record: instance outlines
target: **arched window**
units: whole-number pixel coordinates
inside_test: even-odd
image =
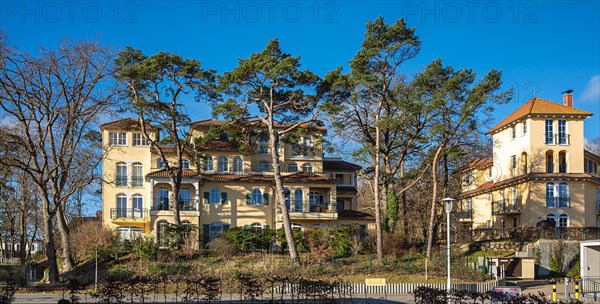
[[[546,152],[546,173],[554,173],[554,159],[553,152],[554,151],[550,150]]]
[[[126,195],[122,193],[116,195],[116,211],[115,218],[127,218],[127,195]]]
[[[270,166],[269,162],[263,161],[262,161],[258,163],[258,171],[261,172],[266,172],[270,171]]]
[[[303,191],[299,188],[295,190],[294,197],[294,210],[297,212],[302,212],[303,208]]]
[[[260,189],[253,189],[252,194],[252,205],[262,205],[263,203],[263,198],[262,193]]]
[[[233,161],[233,172],[238,173],[242,173],[243,171],[243,161],[241,157],[237,156],[236,156]]]
[[[181,188],[179,194],[179,198],[180,210],[191,210],[192,207],[191,192],[189,189],[185,188]]]
[[[559,173],[567,173],[567,162],[566,151],[560,151],[559,154]]]
[[[220,204],[221,202],[221,192],[216,188],[212,188],[210,191],[210,201],[209,199],[210,204]]]
[[[127,186],[127,164],[124,162],[118,162],[116,166],[116,186]]]
[[[218,172],[227,172],[229,171],[228,164],[228,159],[224,156],[218,158]]]
[[[555,191],[555,187],[554,183],[547,183],[546,186],[546,207],[549,208],[556,208]]]
[[[557,222],[558,227],[568,227],[569,225],[569,219],[567,215],[565,214],[561,214],[558,218],[558,224]]]
[[[287,171],[290,172],[298,172],[298,165],[295,163],[289,163],[287,166]]]
[[[302,167],[303,172],[308,173],[312,173],[313,171],[313,166],[310,164],[304,164]]]
[[[566,182],[562,182],[559,184],[558,193],[558,207],[563,208],[568,208],[570,204],[569,199],[569,194],[568,185]]]
[[[210,224],[209,237],[209,241],[215,239],[220,236],[223,232],[224,231],[223,226],[224,225],[218,222],[212,222],[214,223]]]
[[[132,166],[132,186],[135,187],[142,187],[143,185],[143,164],[139,162],[135,162]]]
[[[143,196],[140,194],[135,194],[132,196],[133,214],[134,218],[143,218],[144,213],[143,208]]]
[[[293,223],[292,222],[291,227],[292,229],[296,229],[303,230],[303,226],[301,224]]]
[[[157,242],[158,246],[162,248],[166,247],[165,240],[165,230],[168,224],[169,223],[165,220],[161,220],[156,223],[156,234]]]
[[[157,196],[155,205],[157,210],[169,210],[169,192],[167,188],[162,187],[157,189]]]
[[[211,156],[205,156],[203,160],[203,171],[208,172],[210,172],[214,170],[213,165],[213,160]]]
[[[252,223],[250,226],[250,228],[257,229],[263,229],[264,227],[264,225],[260,223]]]

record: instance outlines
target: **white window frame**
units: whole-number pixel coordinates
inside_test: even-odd
[[[109,132],[109,145],[112,146],[126,146],[127,144],[127,139],[126,132]]]
[[[149,144],[148,140],[145,137],[142,133],[133,133],[133,146],[148,146]]]
[[[221,204],[221,191],[217,188],[212,188],[209,193],[209,204]]]
[[[302,165],[302,172],[307,173],[314,173],[314,166],[311,165],[313,164],[307,163]]]
[[[252,205],[262,205],[264,204],[263,199],[263,193],[260,189],[256,189],[256,188],[252,190],[251,195],[252,199],[251,200]]]
[[[554,120],[545,120],[544,124],[545,128],[545,130],[544,128],[545,134],[544,141],[546,145],[553,145],[555,144],[554,135]],[[547,140],[550,139],[550,141]]]
[[[217,160],[217,171],[220,172],[229,172],[229,159],[225,156],[219,156]]]
[[[243,173],[244,171],[244,162],[242,157],[239,156],[235,156],[237,157],[234,157],[232,165],[232,171],[235,173]]]

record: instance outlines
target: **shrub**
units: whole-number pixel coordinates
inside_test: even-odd
[[[235,245],[231,244],[228,240],[222,237],[218,237],[218,238],[212,240],[208,243],[208,247],[210,251],[214,254],[219,255],[217,256],[228,258],[234,256],[238,253],[238,249]]]
[[[304,235],[307,247],[312,256],[314,260],[318,260],[331,257],[333,255],[333,251],[330,247],[330,234],[328,229],[322,228],[316,228],[314,229],[309,229],[305,231]]]
[[[125,280],[131,277],[132,275],[132,271],[120,265],[115,265],[112,269],[109,275],[109,277],[119,280]]]
[[[297,249],[300,253],[306,251],[304,236],[302,230],[298,229],[292,229],[292,232]],[[281,228],[276,230],[276,240],[279,245],[280,245],[282,250],[284,250],[288,248],[284,230],[285,229]]]
[[[263,250],[267,250],[270,248],[274,235],[274,231],[270,229],[263,229],[248,227],[236,227],[229,230],[224,233],[224,238],[230,243],[236,246],[240,251],[260,249]]]
[[[132,246],[136,254],[140,259],[151,260],[156,260],[158,253],[158,247],[153,237],[139,237],[132,242]]]

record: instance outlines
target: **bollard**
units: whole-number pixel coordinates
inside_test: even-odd
[[[557,289],[556,282],[553,282],[552,289],[552,302],[556,302],[557,300]]]
[[[579,282],[577,281],[575,281],[575,299],[578,300],[579,300]]]

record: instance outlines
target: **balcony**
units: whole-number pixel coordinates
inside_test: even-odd
[[[116,186],[127,186],[128,184],[128,180],[127,176],[116,176],[115,183]]]
[[[128,208],[110,208],[110,217],[112,222],[116,224],[138,223],[149,222],[150,218],[149,219],[148,209]]]
[[[170,211],[171,209],[169,202],[169,200],[165,198],[158,198],[160,199],[155,199],[151,210],[154,211]],[[198,211],[196,201],[195,199],[180,199],[179,201],[180,211]]]
[[[518,199],[506,199],[495,201],[492,202],[492,215],[496,215],[511,214],[520,213],[522,208],[521,203],[521,198],[516,198]]]
[[[562,145],[570,145],[570,134],[563,134],[555,133],[553,134],[546,134],[545,137],[545,141],[546,145],[557,145],[555,144]]]
[[[469,210],[462,210],[455,212],[456,217],[462,222],[472,222],[473,220],[473,210],[471,209],[467,209]]]
[[[287,205],[289,211],[290,219],[294,220],[305,219],[322,219],[333,220],[337,219],[338,215],[337,211],[335,207],[335,203],[331,203],[326,201],[309,200],[307,208],[306,209],[304,205],[304,201],[300,200],[291,200],[291,203],[289,200]]]
[[[570,197],[566,197],[562,196],[564,197],[546,197],[546,208],[570,208]]]

